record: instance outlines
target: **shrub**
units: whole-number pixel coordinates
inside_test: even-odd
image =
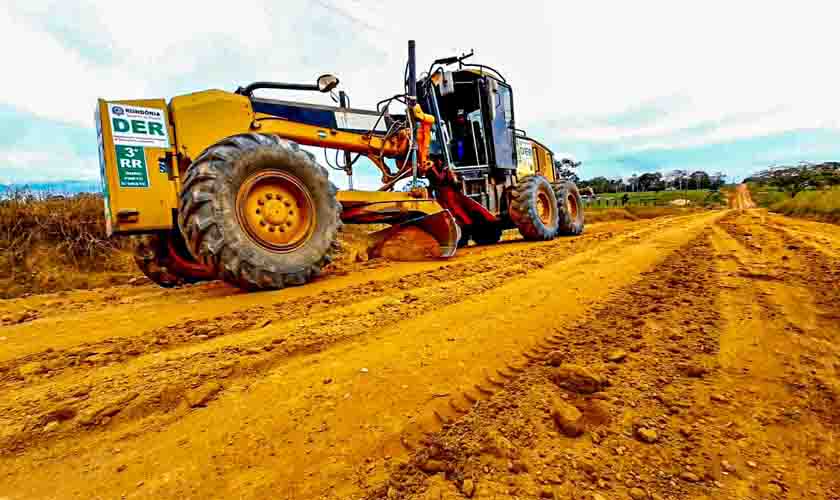
[[[126,255],[121,251],[129,247],[128,239],[108,239],[105,235],[102,196],[85,194],[70,197],[45,195],[37,196],[22,190],[11,190],[0,197],[0,278],[4,289],[0,291],[0,296],[8,297],[15,294],[9,290],[44,291],[45,287],[37,285],[45,273],[51,274],[49,281],[62,281],[55,277],[70,272],[134,271],[125,267]],[[65,288],[57,283],[55,289]]]
[[[812,218],[828,222],[840,223],[840,188],[816,191],[802,191],[798,193],[792,198],[784,198],[770,205],[771,210],[787,215]]]

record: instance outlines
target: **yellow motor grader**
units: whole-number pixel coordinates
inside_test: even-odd
[[[211,89],[170,99],[98,100],[96,120],[108,235],[134,235],[137,240],[136,261],[145,274],[162,286],[219,278],[245,289],[273,289],[306,283],[331,261],[338,250],[337,236],[342,224],[389,224],[381,239],[412,226],[421,229],[438,243],[436,256],[447,258],[471,239],[478,244],[497,243],[504,229],[516,227],[529,240],[549,240],[559,235],[577,235],[583,230],[582,206],[576,185],[558,178],[551,151],[515,127],[512,88],[498,71],[486,66],[464,62],[473,54],[437,59],[425,74],[416,77],[415,42],[409,42],[404,91],[377,104],[376,111],[350,108],[346,92],[334,93],[339,81],[334,75],[322,75],[315,84],[256,82],[231,92]],[[339,105],[335,107],[270,99],[254,95],[261,89],[329,92]],[[336,169],[347,173],[350,190],[337,190],[313,155],[299,144],[336,150]],[[381,171],[382,185],[378,191],[353,190],[354,163],[364,156]],[[393,104],[400,103],[401,113],[390,112]],[[409,187],[395,192],[401,181]]]

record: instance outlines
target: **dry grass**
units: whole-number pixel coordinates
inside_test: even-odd
[[[799,192],[794,198],[787,198],[770,205],[771,210],[787,215],[794,216],[805,217],[831,223],[840,223],[840,187],[835,189],[816,191],[805,191]]]
[[[23,191],[11,191],[0,198],[0,298],[7,298],[29,293],[37,293],[105,285],[126,280],[135,275],[134,267],[125,251],[128,241],[123,239],[106,239],[104,232],[103,199],[95,195],[80,195],[72,197],[37,197]]]

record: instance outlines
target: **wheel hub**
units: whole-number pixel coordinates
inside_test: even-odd
[[[579,209],[577,201],[575,197],[570,193],[566,198],[566,202],[567,210],[570,215],[571,221],[576,221],[578,217],[578,213]]]
[[[237,216],[251,238],[260,245],[272,251],[289,252],[299,247],[309,239],[315,227],[316,217],[312,200],[306,188],[294,177],[284,172],[274,171],[265,171],[253,175],[240,187],[237,199]]]
[[[549,196],[543,192],[539,192],[537,195],[536,206],[537,210],[537,214],[542,223],[549,226],[553,221],[554,208]]]

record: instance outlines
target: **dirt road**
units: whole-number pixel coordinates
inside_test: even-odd
[[[417,498],[838,498],[839,429],[840,235],[836,227],[797,221],[752,210],[706,212],[651,220],[592,225],[582,237],[542,243],[511,242],[466,250],[450,261],[415,263],[361,262],[307,286],[269,293],[243,294],[217,283],[166,291],[145,285],[0,301],[0,498]]]
[[[734,193],[729,191],[728,195],[729,207],[735,209],[742,210],[754,208],[757,206],[752,199],[751,194],[746,184],[740,184],[736,186]]]

